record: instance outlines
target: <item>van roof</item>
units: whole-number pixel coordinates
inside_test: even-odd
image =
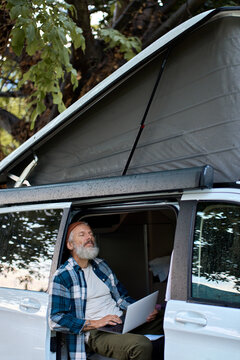
[[[59,133],[76,119],[80,113],[82,114],[122,84],[125,80],[129,78],[139,70],[146,66],[151,61],[155,59],[158,55],[163,53],[170,45],[187,34],[200,27],[209,20],[218,16],[235,15],[239,13],[240,7],[221,8],[207,11],[192,18],[181,24],[157,40],[112,74],[96,86],[48,124],[42,129],[28,140],[12,153],[0,162],[0,179],[3,184],[11,172],[20,175],[33,158],[33,154],[38,154],[38,150],[54,136]],[[33,181],[34,185],[58,182],[55,178],[48,178],[41,169],[42,177],[39,181],[36,176]],[[78,180],[84,178],[79,175],[75,178],[68,178],[67,174],[64,180],[62,177],[59,182],[68,181]],[[105,174],[96,174],[96,176],[86,175],[85,178],[101,177]],[[106,176],[117,175],[121,175],[118,173],[109,172]],[[47,159],[50,161],[51,156]],[[46,181],[43,180],[45,175]]]

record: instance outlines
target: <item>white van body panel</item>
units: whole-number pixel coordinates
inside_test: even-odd
[[[0,288],[0,313],[1,333],[0,358],[6,360],[19,360],[28,360],[32,359],[37,360],[48,359],[45,355],[46,349],[49,349],[49,336],[47,336],[47,316],[48,294],[46,293],[22,290],[17,290],[4,288]],[[10,346],[10,339],[14,339],[14,346]]]
[[[198,302],[188,302],[176,300],[168,300],[164,321],[165,341],[165,360],[189,360],[193,358],[196,360],[224,360],[228,358],[232,360],[240,360],[240,309],[228,306],[222,306],[202,304]],[[240,193],[239,189],[229,188],[218,189],[187,191],[182,196],[182,201],[201,201],[226,202],[226,204],[234,203],[240,204]]]
[[[0,351],[0,359],[5,360],[55,360],[56,353],[50,353],[50,330],[48,324],[48,317],[47,313],[49,297],[48,293],[44,291],[34,291],[27,289],[21,289],[17,288],[18,277],[24,276],[28,275],[27,264],[25,269],[18,270],[14,269],[5,276],[6,280],[2,277],[0,291],[0,336],[1,340]],[[40,210],[44,211],[47,216],[52,209],[70,209],[71,202],[60,202],[53,204],[38,204],[14,206],[0,209],[0,215],[9,214],[20,213],[25,211],[32,212]],[[46,264],[40,257],[39,262],[44,273]],[[35,223],[28,223],[32,230],[39,225]],[[53,259],[52,258],[50,268],[52,265]],[[43,285],[40,281],[40,287]]]
[[[165,338],[165,360],[192,360],[193,358],[196,360],[224,360],[228,359],[235,360],[239,360],[240,348],[240,313],[239,309],[231,308],[227,308],[219,306],[197,304],[180,301],[170,300],[167,305],[164,322]]]

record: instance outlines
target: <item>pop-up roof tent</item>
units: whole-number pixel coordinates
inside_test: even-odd
[[[159,39],[107,78],[65,111],[0,163],[0,178],[2,183],[6,182],[11,173],[18,177],[34,159],[38,158],[37,164],[27,179],[33,185],[52,184],[80,180],[153,172],[165,170],[189,168],[209,164],[214,168],[214,182],[232,182],[240,179],[240,8],[223,8],[202,13],[177,27]]]

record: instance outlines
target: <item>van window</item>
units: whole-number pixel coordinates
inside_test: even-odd
[[[0,214],[0,287],[31,290],[38,291],[47,291],[48,283],[52,258],[62,215],[62,210],[56,209],[46,209],[44,210],[26,211]]]
[[[192,274],[192,284],[191,289],[193,298],[216,303],[234,305],[240,306],[240,207],[234,204],[218,203],[200,203],[198,206],[195,227],[193,249]]]

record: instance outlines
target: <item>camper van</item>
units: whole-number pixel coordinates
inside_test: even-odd
[[[240,129],[240,8],[222,8],[201,13],[175,28],[152,44],[94,88],[17,149],[0,163],[0,237],[0,360],[52,360],[67,359],[63,344],[64,338],[49,329],[47,318],[49,284],[56,269],[65,262],[68,254],[64,244],[69,223],[80,220],[86,221],[93,229],[100,251],[100,257],[105,259],[128,290],[136,300],[159,289],[158,303],[165,306],[164,320],[165,360],[227,360],[240,360]],[[104,359],[96,354],[92,354],[92,359]]]

